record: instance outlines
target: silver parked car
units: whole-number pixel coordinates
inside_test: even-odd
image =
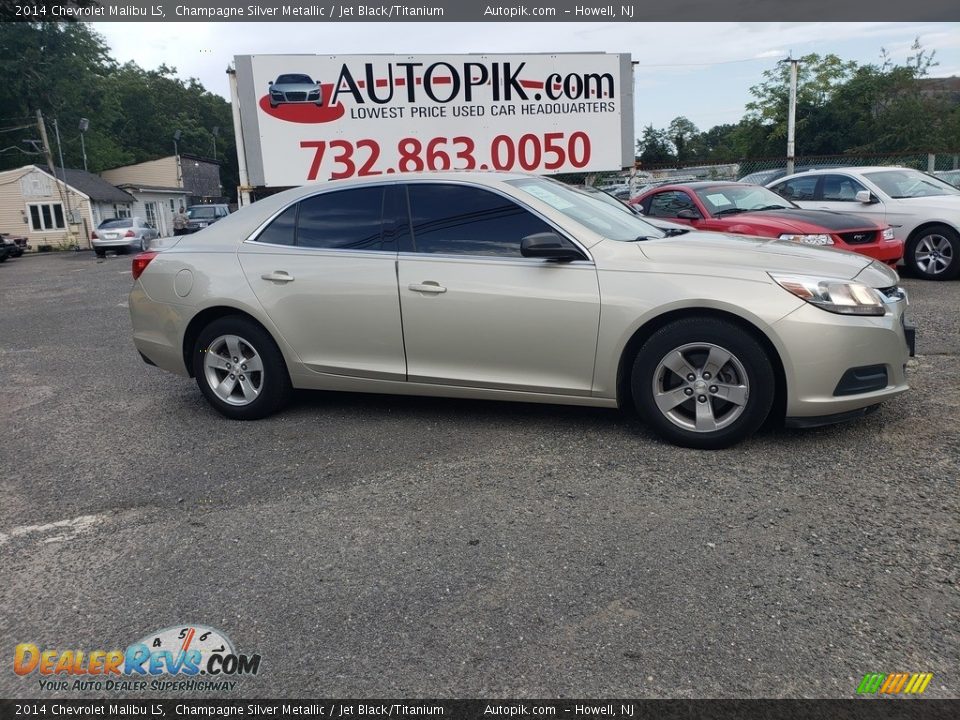
[[[150,246],[150,242],[158,237],[158,230],[140,217],[127,217],[125,218],[111,218],[102,221],[91,235],[91,243],[98,257],[104,257],[107,250],[114,250],[126,252],[132,250],[146,250]]]
[[[893,270],[862,256],[788,242],[692,231],[675,240],[637,216],[549,179],[529,175],[457,172],[332,182],[284,191],[232,214],[201,233],[171,239],[173,246],[133,258],[134,282],[129,299],[135,345],[147,363],[193,378],[212,406],[231,419],[258,419],[279,410],[294,388],[424,395],[613,407],[633,405],[657,432],[674,443],[701,448],[726,447],[752,434],[776,408],[792,426],[812,426],[859,417],[879,403],[907,390],[905,370],[913,335],[904,326],[905,295]]]
[[[802,207],[853,213],[893,227],[897,238],[905,240],[904,262],[918,276],[931,280],[948,280],[960,276],[960,190],[944,181],[914,169],[899,167],[845,167],[825,170],[814,170],[785,177],[767,186],[775,192]]]

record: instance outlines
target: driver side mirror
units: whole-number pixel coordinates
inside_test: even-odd
[[[693,220],[697,220],[702,219],[702,217],[698,210],[692,209],[683,209],[678,211],[676,215],[677,219]]]
[[[575,247],[554,232],[545,232],[529,235],[522,238],[520,248],[522,257],[540,258],[564,262],[586,259],[580,250]]]
[[[865,204],[873,204],[879,202],[877,198],[868,190],[861,190],[856,193],[855,198],[857,202]]]

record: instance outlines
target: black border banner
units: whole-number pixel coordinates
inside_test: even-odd
[[[672,2],[650,0],[603,3],[571,0],[526,0],[495,3],[470,0],[413,0],[400,2],[367,0],[241,0],[234,2],[219,0],[5,0],[0,5],[0,21],[178,22],[219,21],[242,22],[542,22],[620,22],[695,21],[960,21],[960,3],[955,0],[848,0],[806,0],[796,3],[779,0],[679,0]]]
[[[0,718],[146,718],[150,719],[192,717],[297,718],[323,720],[368,720],[372,718],[443,718],[457,720],[479,720],[527,718],[599,718],[617,720],[855,720],[951,720],[960,716],[960,699],[926,700],[918,698],[862,698],[846,700],[695,700],[563,699],[489,699],[453,700],[431,699],[307,700],[128,699],[114,700],[84,700],[58,699],[0,700]]]

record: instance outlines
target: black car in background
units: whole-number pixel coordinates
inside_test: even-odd
[[[194,233],[210,225],[226,216],[230,213],[229,208],[226,204],[202,204],[200,205],[192,205],[187,208],[187,215],[188,219],[187,228],[187,233]]]
[[[14,236],[8,233],[0,233],[0,252],[3,256],[0,260],[2,262],[9,258],[17,258],[22,256],[27,248],[27,238],[18,236]]]

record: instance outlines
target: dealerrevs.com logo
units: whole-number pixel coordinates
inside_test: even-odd
[[[15,647],[13,669],[18,676],[38,676],[39,689],[45,691],[230,691],[237,685],[236,677],[258,674],[261,658],[259,654],[239,654],[227,636],[214,628],[200,625],[184,625],[166,628],[149,634],[121,650],[44,649],[33,643],[20,643]]]

